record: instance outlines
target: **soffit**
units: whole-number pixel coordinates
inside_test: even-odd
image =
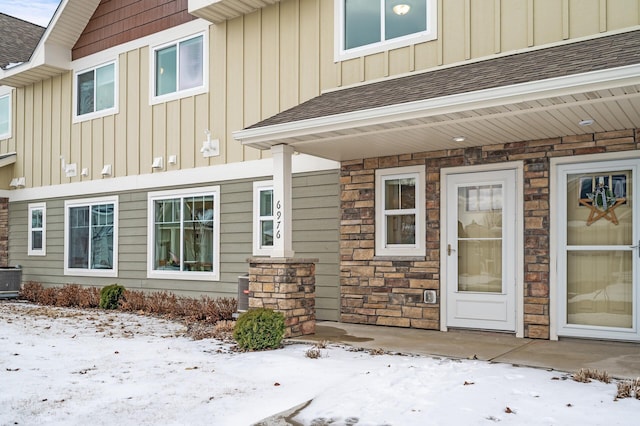
[[[188,0],[188,10],[190,14],[217,24],[249,13],[280,1],[281,0]]]
[[[233,134],[245,145],[265,149],[280,143],[290,144],[299,152],[339,161],[363,158],[552,138],[588,133],[640,128],[640,30],[611,36],[408,76],[327,93]],[[582,127],[577,122],[590,117],[595,121],[592,126]],[[456,142],[451,139],[457,136],[465,136],[465,141]]]
[[[60,74],[70,69],[71,55],[71,50],[84,30],[89,20],[99,4],[101,0],[63,0],[57,10],[30,58],[27,62],[6,70],[0,70],[0,84],[16,87],[28,85]]]
[[[367,123],[340,129],[321,131],[287,137],[278,137],[272,142],[262,142],[251,146],[266,149],[275,144],[282,143],[290,145],[298,152],[338,161],[430,151],[556,138],[573,135],[640,128],[640,83],[617,88],[547,97],[527,101],[480,108],[459,108],[446,113],[431,114],[427,113],[420,117],[398,118],[376,124]],[[594,119],[593,125],[583,127],[577,123],[586,118]],[[453,137],[464,136],[465,140],[456,142]]]

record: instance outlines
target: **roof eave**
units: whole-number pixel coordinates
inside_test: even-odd
[[[477,108],[483,108],[574,93],[614,88],[630,84],[640,84],[640,64],[626,66],[524,83],[446,96],[339,114],[235,131],[231,135],[245,146],[261,149],[269,149],[272,145],[282,144],[284,140],[304,136],[396,121],[464,111]]]
[[[192,15],[206,20],[216,24],[247,14],[271,4],[279,2],[281,0],[188,0],[188,12]]]
[[[6,70],[0,70],[0,84],[15,87],[21,87],[59,75],[71,69],[71,51],[95,10],[99,4],[101,0],[63,0],[57,9],[35,50],[28,61]]]
[[[55,45],[49,45],[45,44],[42,49],[38,49],[34,54],[29,61],[13,67],[7,70],[0,70],[0,84],[15,87],[23,87],[61,74],[71,69],[71,50]]]

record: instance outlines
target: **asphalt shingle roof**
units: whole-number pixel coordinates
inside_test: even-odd
[[[408,76],[325,93],[288,110],[282,112],[249,127],[256,128],[286,123],[411,102],[499,87],[613,68],[640,63],[640,30],[636,30],[584,41],[516,54]]]
[[[25,62],[29,60],[39,41],[46,28],[39,26],[5,14],[0,13],[0,68],[5,69],[8,64],[14,63]]]

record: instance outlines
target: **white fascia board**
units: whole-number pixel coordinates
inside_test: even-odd
[[[244,145],[258,144],[268,142],[278,144],[281,139],[298,137],[316,133],[336,131],[351,128],[450,113],[527,101],[553,96],[560,96],[573,93],[606,89],[631,84],[640,84],[640,63],[628,66],[512,85],[393,105],[279,124],[236,131],[232,133],[233,137]]]
[[[99,179],[81,182],[66,183],[55,185],[13,190],[0,190],[0,197],[6,197],[12,202],[50,199],[55,198],[77,198],[88,195],[107,194],[130,191],[139,191],[189,185],[201,186],[241,179],[253,179],[273,176],[273,159],[263,159],[250,161],[172,171],[131,176]],[[338,170],[341,165],[337,162],[303,154],[292,156],[292,173],[298,173],[329,170]]]

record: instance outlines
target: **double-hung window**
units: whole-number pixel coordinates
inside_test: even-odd
[[[86,69],[80,72],[75,75],[76,90],[75,105],[75,115],[77,119],[82,120],[116,113],[116,62],[111,62],[90,69]]]
[[[118,197],[105,197],[83,200],[65,201],[65,233],[64,248],[65,266],[64,271],[66,275],[106,276],[113,277],[117,276],[118,240]]]
[[[9,138],[11,135],[11,94],[0,94],[0,140]]]
[[[437,35],[437,0],[335,0],[336,13],[336,28],[340,31],[336,35],[336,41],[340,42],[337,48],[337,60],[351,58],[388,49],[397,48],[411,44],[435,39]]]
[[[28,205],[28,256],[42,256],[46,255],[46,203],[33,203]]]
[[[206,81],[205,75],[206,50],[204,33],[152,48],[153,64],[152,75],[153,85],[152,89],[153,100],[158,102],[179,97],[200,93],[205,89]]]
[[[150,193],[148,199],[149,221],[148,276],[154,278],[164,278],[194,280],[219,280],[219,186],[212,187]]]
[[[425,172],[423,166],[411,166],[391,169],[380,169],[376,171],[376,256],[422,256],[426,254],[425,245],[425,196],[424,192]]]
[[[253,255],[269,255],[273,249],[274,237],[273,229],[274,225],[273,186],[272,181],[261,181],[259,182],[254,182],[254,186],[253,209],[254,213],[253,228]]]

